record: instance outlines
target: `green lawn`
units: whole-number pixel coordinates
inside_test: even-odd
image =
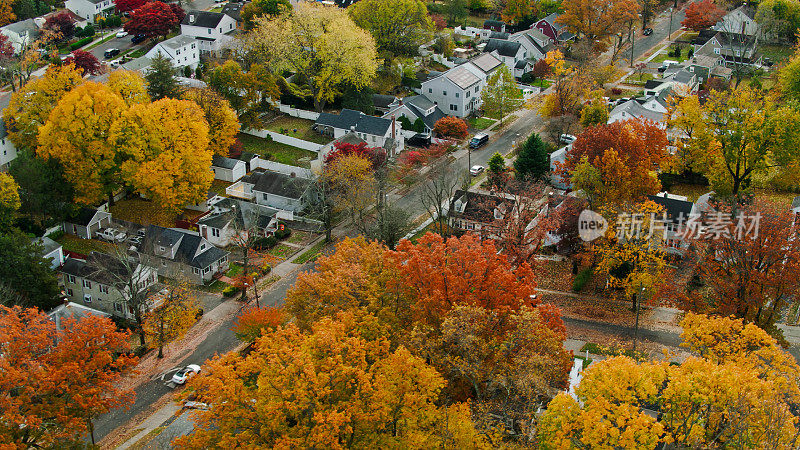
[[[758,50],[762,53],[764,57],[770,58],[774,63],[776,65],[778,65],[782,62],[790,57],[793,53],[793,49],[787,46],[773,45],[761,45]]]
[[[320,144],[328,144],[332,139],[317,132],[311,129],[314,123],[313,121],[289,116],[281,116],[266,124],[266,129],[271,131],[276,132],[300,139]]]
[[[540,78],[535,80],[529,85],[539,87],[543,90],[548,88],[552,83],[552,81],[546,79],[542,79]]]
[[[66,250],[86,255],[94,251],[105,253],[110,253],[114,251],[114,246],[113,244],[93,239],[82,239],[76,236],[68,234],[64,234],[56,241],[61,244],[64,250]]]
[[[321,240],[297,258],[293,261],[297,264],[303,264],[307,262],[312,260],[316,260],[322,250],[326,244],[325,240]]]
[[[212,184],[209,190],[221,195],[224,196],[226,195],[226,188],[233,183],[222,180],[215,179]]]
[[[656,63],[662,62],[666,60],[671,60],[681,62],[685,61],[689,58],[688,54],[690,50],[691,46],[685,45],[682,48],[681,55],[676,57],[677,56],[670,56],[666,53],[672,49],[669,47],[657,55],[651,62]]]
[[[239,265],[234,263],[230,263],[232,264],[229,264],[229,269],[227,273],[226,274],[227,276],[232,278],[238,275],[242,272],[243,267]]]
[[[269,250],[269,254],[283,259],[286,259],[290,257],[299,250],[298,248],[284,244],[279,244]]]
[[[640,75],[638,74],[633,74],[626,78],[624,82],[628,84],[635,85],[645,85],[648,80],[652,80],[656,77],[650,73],[644,73]]]
[[[211,284],[205,285],[197,286],[197,289],[205,292],[214,293],[220,293],[231,285],[228,284],[219,280],[214,280]]]
[[[496,120],[484,117],[478,118],[470,118],[469,123],[470,127],[477,130],[483,130],[489,127],[496,122]]]
[[[238,138],[242,143],[246,151],[258,154],[263,158],[281,163],[300,167],[309,168],[311,161],[317,159],[317,154],[313,152],[283,144],[270,140],[244,133],[239,133]]]

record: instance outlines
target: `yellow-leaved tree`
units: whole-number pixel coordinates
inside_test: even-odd
[[[210,89],[191,88],[183,93],[182,98],[188,100],[195,102],[203,111],[207,122],[209,126],[209,148],[214,154],[222,156],[227,156],[230,148],[234,142],[239,129],[239,123],[236,112],[231,107],[230,103],[218,93]]]
[[[151,199],[165,209],[178,211],[184,205],[204,200],[214,177],[210,169],[213,152],[209,148],[209,128],[205,120],[203,112],[198,105],[190,101],[165,98],[152,103],[133,105],[114,125],[110,135],[110,142],[118,149],[124,160],[120,167],[123,179],[140,193]]]
[[[195,296],[185,283],[170,284],[155,297],[156,306],[147,313],[143,325],[143,329],[151,345],[158,346],[158,358],[163,357],[163,348],[166,343],[184,336],[190,327],[195,323],[198,311],[198,303]]]
[[[3,112],[4,121],[9,134],[9,138],[17,148],[35,149],[38,144],[39,127],[45,124],[53,110],[64,95],[77,85],[83,83],[83,79],[79,70],[74,65],[69,64],[59,67],[51,66],[44,75],[29,82],[12,95],[8,106]]]
[[[107,83],[110,89],[120,95],[125,101],[129,105],[146,103],[150,102],[150,97],[147,91],[147,86],[143,77],[139,72],[127,70],[114,70],[109,75]]]
[[[16,211],[20,208],[21,204],[19,193],[19,186],[11,175],[4,173],[0,173],[0,232],[7,232],[13,224]]]
[[[118,146],[110,140],[111,125],[121,117],[127,106],[122,98],[105,85],[93,82],[86,82],[67,93],[52,111],[47,121],[39,130],[37,154],[44,158],[55,158],[63,165],[65,178],[75,187],[75,201],[81,204],[92,204],[107,196],[111,199],[115,190],[121,186]]]

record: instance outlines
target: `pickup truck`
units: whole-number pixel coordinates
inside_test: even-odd
[[[120,231],[113,228],[104,228],[106,229],[101,229],[97,231],[96,236],[108,241],[113,242],[122,242],[126,239],[126,234]]]

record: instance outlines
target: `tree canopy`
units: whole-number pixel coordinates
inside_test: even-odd
[[[396,55],[406,55],[413,56],[418,53],[418,47],[431,39],[433,30],[433,23],[429,16],[425,2],[421,0],[363,0],[354,4],[348,11],[356,25],[370,32],[374,37],[378,50],[389,52]]]

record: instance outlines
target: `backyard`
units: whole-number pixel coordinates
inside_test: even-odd
[[[332,139],[317,132],[311,129],[314,123],[313,121],[289,116],[280,116],[265,125],[265,129],[292,137],[320,144],[328,144]]]
[[[74,235],[64,234],[55,241],[61,244],[64,250],[70,251],[84,255],[87,255],[93,251],[108,253],[113,253],[114,245],[103,241],[92,239],[82,239]]]
[[[783,62],[790,57],[793,53],[793,49],[787,46],[773,45],[761,45],[759,48],[759,52],[765,57],[771,59],[774,65],[778,65]]]
[[[468,121],[470,127],[476,130],[483,130],[489,127],[497,121],[486,117],[479,117],[477,118],[470,118]]]
[[[313,152],[259,137],[243,133],[239,133],[238,138],[242,143],[246,151],[258,154],[263,158],[284,164],[306,168],[310,168],[310,161],[317,159],[317,154]]]
[[[111,212],[114,218],[116,218],[140,224],[146,226],[151,224],[166,227],[170,227],[174,226],[175,214],[169,212],[150,201],[138,198],[131,198],[118,201],[111,207]]]

